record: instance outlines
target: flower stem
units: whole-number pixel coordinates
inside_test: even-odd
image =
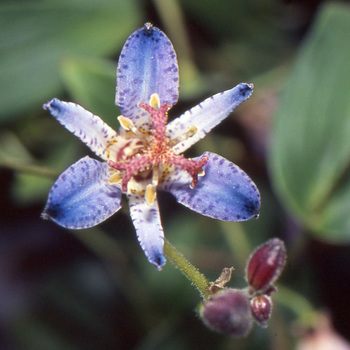
[[[52,169],[38,165],[29,164],[21,163],[8,159],[2,158],[0,155],[0,167],[2,167],[10,169],[16,171],[33,175],[55,179],[56,179],[59,174],[58,172]]]
[[[164,253],[173,263],[191,282],[198,290],[203,298],[203,299],[207,300],[211,295],[209,289],[210,285],[210,281],[194,266],[178,251],[165,239],[164,246]]]

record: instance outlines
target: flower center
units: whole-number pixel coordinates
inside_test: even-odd
[[[202,167],[207,163],[209,157],[205,156],[198,160],[187,159],[182,155],[175,154],[171,147],[196,133],[196,128],[192,127],[183,136],[173,140],[169,140],[166,136],[167,113],[172,106],[167,103],[160,106],[160,100],[158,94],[152,94],[149,104],[144,103],[140,103],[139,106],[148,112],[151,118],[151,134],[149,138],[139,131],[131,120],[123,116],[118,118],[123,128],[130,131],[147,144],[143,149],[128,159],[116,162],[112,161],[108,162],[109,166],[123,173],[121,177],[119,173],[112,176],[110,183],[122,180],[122,190],[127,193],[127,185],[131,178],[146,172],[152,171],[152,182],[146,186],[145,196],[148,203],[152,204],[156,197],[156,189],[160,179],[160,166],[174,166],[187,172],[192,178],[191,188],[194,188],[198,180],[198,175],[204,175]]]

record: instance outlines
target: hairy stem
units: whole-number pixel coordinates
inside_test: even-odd
[[[203,298],[203,299],[207,299],[211,296],[209,289],[210,285],[210,281],[194,266],[179,252],[165,239],[164,248],[164,253],[173,263],[191,282],[198,290]]]

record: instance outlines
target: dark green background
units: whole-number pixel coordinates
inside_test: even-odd
[[[317,311],[327,310],[338,333],[348,338],[350,248],[350,97],[350,7],[346,2],[247,0],[188,0],[170,1],[76,0],[16,1],[0,1],[0,176],[1,182],[0,217],[0,346],[1,350],[216,349],[294,349],[312,323],[304,306],[308,303]],[[243,81],[255,84],[254,95],[191,151],[189,155],[198,155],[207,150],[219,153],[242,167],[258,185],[263,198],[260,219],[245,223],[222,223],[195,214],[177,204],[171,196],[159,194],[165,236],[213,281],[225,266],[235,266],[231,287],[244,287],[244,265],[253,248],[271,237],[279,237],[286,242],[289,257],[287,266],[279,282],[280,290],[274,297],[274,311],[267,330],[256,326],[246,339],[236,340],[213,333],[204,327],[194,311],[200,299],[197,292],[169,261],[161,273],[148,263],[137,242],[125,202],[122,211],[96,228],[75,232],[66,230],[39,218],[49,190],[58,173],[89,152],[82,143],[58,124],[41,106],[53,97],[78,103],[100,116],[111,126],[117,128],[118,109],[114,106],[115,72],[119,52],[127,37],[148,20],[166,32],[177,51],[181,77],[180,100],[168,116],[174,118],[203,99]]]

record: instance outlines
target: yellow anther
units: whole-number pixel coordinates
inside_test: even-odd
[[[138,129],[130,118],[121,115],[117,118],[122,128],[126,130],[126,131],[130,131],[142,139],[145,139],[145,135]]]
[[[156,198],[156,187],[152,184],[148,184],[146,188],[145,194],[145,198],[148,205],[152,205],[154,202]]]
[[[125,130],[129,131],[133,131],[133,129],[137,129],[136,128],[134,124],[131,119],[128,118],[124,116],[121,115],[117,118],[120,124]]]
[[[108,181],[109,184],[112,184],[117,183],[122,181],[122,177],[120,172],[116,172],[116,173],[112,175]]]
[[[193,136],[197,133],[198,130],[196,126],[190,126],[187,131],[181,135],[169,141],[168,145],[171,147],[173,147],[179,143],[184,141]]]
[[[153,108],[158,109],[160,108],[160,99],[158,94],[156,93],[152,94],[151,96],[149,105]]]
[[[199,169],[198,174],[198,176],[204,176],[205,175],[205,171],[203,169]]]
[[[189,127],[185,134],[186,134],[187,138],[194,136],[197,132],[198,130],[196,126],[192,126],[190,127]]]

